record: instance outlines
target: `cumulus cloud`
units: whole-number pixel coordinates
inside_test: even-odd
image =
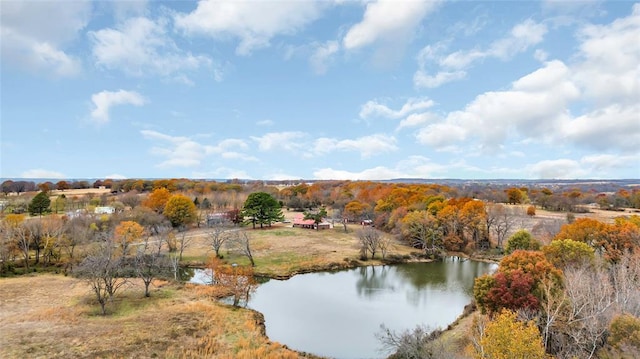
[[[251,139],[258,143],[258,148],[262,151],[270,151],[279,149],[296,152],[301,150],[303,146],[299,141],[307,136],[304,132],[287,131],[285,132],[276,132],[268,133],[262,136],[250,136]]]
[[[361,157],[366,158],[383,153],[392,152],[397,150],[396,141],[394,137],[381,134],[374,134],[374,135],[359,137],[361,138],[340,140],[329,138],[320,138],[315,141],[314,146],[314,152],[317,154],[322,154],[334,151],[355,151],[360,153]]]
[[[112,70],[120,70],[130,75],[138,76],[156,74],[164,76],[172,75],[184,82],[192,82],[181,72],[191,71],[210,66],[213,62],[209,57],[202,55],[195,55],[181,50],[170,37],[167,31],[168,24],[166,19],[161,19],[154,21],[144,17],[135,17],[127,20],[114,29],[110,28],[89,32],[89,37],[93,44],[92,53],[97,66]]]
[[[235,52],[240,55],[248,55],[257,49],[269,46],[272,38],[279,35],[292,35],[317,19],[321,14],[325,3],[313,1],[288,1],[284,2],[254,1],[201,0],[191,13],[179,13],[175,15],[174,20],[177,28],[188,34],[203,34],[215,39],[234,38],[240,41]]]
[[[394,110],[376,100],[369,101],[362,106],[359,115],[360,118],[365,119],[376,117],[381,117],[393,119],[398,119],[406,116],[414,112],[427,109],[434,105],[433,101],[425,97],[426,98],[409,98],[405,104],[398,110]]]
[[[373,44],[377,42],[394,43],[407,41],[407,39],[411,39],[413,34],[423,18],[430,12],[434,10],[439,3],[436,1],[412,1],[402,2],[400,6],[397,1],[389,0],[379,0],[367,3],[365,12],[362,21],[352,26],[345,35],[342,42],[345,49],[352,50]]]
[[[328,67],[332,61],[334,56],[339,50],[339,45],[337,41],[328,41],[322,44],[316,44],[315,49],[309,60],[311,65],[313,69],[316,74],[323,74],[327,72]]]
[[[247,150],[248,146],[245,141],[238,139],[226,139],[221,141],[216,145],[208,145],[202,144],[186,136],[173,136],[150,130],[142,130],[141,133],[144,138],[152,140],[157,140],[159,144],[151,148],[150,153],[162,157],[167,158],[157,166],[162,168],[179,167],[194,167],[198,166],[209,156],[215,154],[224,159],[233,160],[256,161],[255,157],[244,154],[238,151]]]
[[[116,91],[103,91],[92,95],[91,99],[95,108],[91,112],[91,118],[95,123],[102,124],[109,122],[110,119],[109,114],[110,109],[114,106],[125,105],[127,104],[137,106],[143,106],[147,101],[142,95],[134,91],[120,90]]]
[[[570,69],[561,61],[551,61],[541,68],[515,81],[509,90],[488,92],[479,95],[462,110],[449,113],[442,122],[431,124],[417,132],[417,138],[420,142],[441,150],[470,139],[479,142],[481,147],[490,152],[499,149],[509,135],[516,134],[526,137],[541,139],[552,138],[569,118],[567,110],[568,105],[579,97],[580,91],[570,79]]]
[[[63,179],[67,178],[65,175],[59,172],[49,170],[41,169],[32,169],[24,172],[21,175],[22,178],[44,178],[59,179]]]
[[[467,69],[475,62],[487,58],[495,58],[503,60],[507,60],[518,54],[527,50],[533,46],[542,42],[547,31],[547,26],[529,19],[514,26],[508,35],[492,42],[486,49],[459,50],[446,54],[445,52],[449,44],[446,41],[424,47],[417,56],[418,68],[413,78],[414,86],[418,88],[435,88],[447,83],[465,78]]]
[[[78,58],[65,50],[77,37],[80,31],[85,28],[90,18],[91,12],[91,3],[87,1],[76,1],[67,3],[63,6],[54,2],[14,1],[2,1],[0,13],[0,52],[3,62],[32,71],[50,74],[61,77],[77,75],[81,70],[82,64]]]
[[[459,169],[464,171],[483,172],[479,168],[467,165],[464,161],[451,162],[447,163],[437,163],[426,157],[425,156],[410,156],[406,159],[398,162],[393,168],[382,166],[356,171],[339,170],[331,168],[326,168],[320,169],[314,172],[314,178],[324,180],[385,180],[401,178],[435,178],[443,175],[452,169]]]

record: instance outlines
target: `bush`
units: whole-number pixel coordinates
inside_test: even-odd
[[[509,254],[516,250],[540,250],[540,243],[532,237],[528,231],[524,230],[519,230],[508,239],[507,244],[505,248],[505,253]]]

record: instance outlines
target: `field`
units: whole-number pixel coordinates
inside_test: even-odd
[[[265,338],[261,314],[246,309],[234,308],[217,302],[198,286],[158,281],[154,284],[150,298],[144,298],[142,283],[134,281],[108,305],[109,314],[103,317],[88,284],[78,279],[52,274],[35,274],[26,276],[0,279],[0,358],[91,358],[95,357],[110,358],[132,357],[147,358],[159,357],[176,358],[295,358],[303,356]],[[360,225],[350,225],[346,234],[340,224],[332,229],[318,231],[293,227],[289,224],[280,223],[264,229],[248,229],[257,273],[274,277],[286,277],[299,273],[317,270],[343,268],[360,265],[358,240],[355,234]],[[202,266],[213,253],[207,239],[207,228],[197,228],[184,233],[190,242],[184,253],[184,262]],[[542,221],[566,223],[566,214],[552,213],[538,210],[535,217],[520,215],[516,227],[526,227]],[[387,255],[407,258],[415,250],[394,241]],[[221,252],[228,261],[243,264],[249,263],[246,258],[225,249]],[[615,216],[631,213],[603,212],[575,216],[590,216],[609,221]],[[461,328],[447,334],[455,342],[464,342]],[[468,327],[470,322],[467,318],[460,327]],[[377,260],[367,260],[367,264],[381,263]]]
[[[296,358],[304,355],[290,351],[278,343],[270,343],[264,334],[261,315],[250,310],[234,308],[214,301],[196,285],[156,282],[150,298],[144,298],[142,284],[134,281],[109,306],[109,315],[103,317],[89,286],[83,281],[61,275],[40,274],[0,279],[0,358],[58,358],[127,357],[150,358],[157,357],[190,358],[210,357],[221,358]],[[296,273],[327,268],[338,268],[356,265],[359,252],[354,232],[360,226],[352,225],[345,234],[342,227],[323,231],[293,228],[283,223],[270,228],[250,230],[257,272],[274,276],[286,277]],[[212,253],[206,240],[206,229],[195,229],[186,233],[191,241],[184,254],[185,261],[203,264]],[[411,254],[412,249],[395,243],[388,252],[399,256]],[[223,251],[228,260],[243,263],[247,260]],[[373,265],[380,261],[368,261]]]

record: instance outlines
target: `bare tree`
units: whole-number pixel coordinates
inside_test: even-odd
[[[182,261],[183,253],[186,248],[190,245],[193,240],[194,237],[188,236],[186,231],[183,231],[178,234],[177,239],[178,248],[179,254],[179,260]]]
[[[113,298],[118,290],[127,283],[127,279],[124,275],[123,257],[115,255],[115,249],[114,244],[108,241],[99,244],[99,246],[95,253],[88,255],[74,270],[74,275],[87,281],[91,287],[101,308],[103,315],[106,315],[106,303]]]
[[[559,353],[558,357],[578,357],[591,358],[599,347],[603,345],[609,325],[614,313],[614,288],[609,279],[609,273],[600,266],[582,266],[565,269],[565,290],[570,305],[564,319],[563,334],[565,334],[573,345],[565,345]]]
[[[367,256],[367,253],[371,253],[371,258],[373,259],[381,241],[382,237],[379,231],[372,227],[367,226],[357,230],[357,234],[364,256],[365,260]]]
[[[145,288],[145,298],[150,296],[149,288],[154,279],[165,278],[168,276],[171,271],[172,265],[168,257],[160,253],[148,253],[141,251],[134,257],[134,269],[137,277],[138,277],[143,281]]]
[[[216,257],[220,257],[220,250],[224,244],[229,238],[228,227],[221,223],[217,223],[212,225],[210,229],[207,232],[208,239],[210,244],[215,252]]]
[[[507,209],[503,204],[494,204],[487,207],[487,230],[489,231],[493,230],[496,240],[498,248],[502,248],[504,241],[516,222],[516,217],[512,214],[510,209]]]
[[[392,237],[388,236],[382,236],[378,244],[383,261],[384,260],[388,251],[388,250],[391,245],[392,241]]]
[[[381,351],[387,353],[393,353],[392,357],[411,359],[417,359],[456,358],[460,356],[454,351],[448,349],[441,337],[442,330],[432,330],[422,325],[419,325],[412,329],[405,330],[401,332],[396,332],[387,328],[384,324],[380,326],[380,331],[376,333],[376,337],[382,346]]]
[[[228,241],[228,248],[231,250],[237,251],[248,258],[252,266],[256,266],[252,254],[250,244],[250,239],[246,232],[242,231],[236,231],[232,237]]]

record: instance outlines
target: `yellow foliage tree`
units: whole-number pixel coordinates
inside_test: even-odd
[[[122,256],[128,254],[128,249],[130,244],[138,240],[142,237],[144,233],[144,229],[141,225],[134,221],[124,221],[116,226],[115,231],[114,238],[122,252]]]
[[[541,337],[538,329],[532,321],[525,323],[518,320],[514,312],[507,310],[503,310],[495,319],[487,323],[483,335],[479,341],[479,346],[474,353],[474,358],[479,359],[547,359]]]

